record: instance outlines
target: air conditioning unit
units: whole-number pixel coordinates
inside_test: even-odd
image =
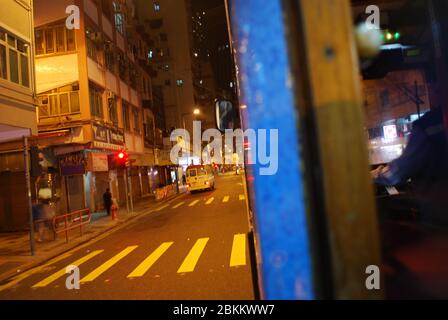
[[[108,90],[107,92],[106,90],[106,96],[108,100],[115,99],[115,93],[112,91]]]

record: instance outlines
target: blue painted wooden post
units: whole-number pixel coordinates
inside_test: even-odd
[[[283,21],[283,15],[280,0],[261,1],[257,0],[231,0],[231,17],[238,65],[241,95],[241,103],[247,106],[247,121],[244,125],[244,129],[267,129],[269,138],[269,129],[278,129],[278,172],[273,175],[261,175],[259,162],[252,167],[254,197],[253,202],[255,230],[261,255],[261,269],[262,297],[268,299],[315,299],[315,290],[313,282],[313,273],[305,199],[304,183],[302,169],[299,131],[297,127],[297,111],[294,105],[294,95],[290,78],[291,66],[288,60],[288,52]]]

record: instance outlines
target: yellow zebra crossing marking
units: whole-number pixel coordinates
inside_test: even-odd
[[[70,264],[60,270],[34,285],[31,287],[34,288],[45,287],[58,279],[66,275],[66,269],[69,265],[73,265],[78,267],[85,262],[91,259],[104,251],[105,250],[97,250],[90,253]]]
[[[212,197],[208,199],[205,204],[208,205],[209,205],[214,201],[214,197]]]
[[[169,205],[170,204],[165,204],[167,205],[164,205],[154,210],[157,211],[155,212],[160,211],[168,207]]]
[[[183,205],[185,202],[181,202],[172,207],[172,209],[175,209]]]
[[[245,200],[245,195],[241,194],[239,196],[239,200]]]
[[[149,255],[127,276],[128,279],[143,277],[158,260],[170,249],[174,242],[164,242],[159,246]],[[195,243],[188,253],[176,273],[186,273],[193,272],[207,245],[210,238],[200,238]],[[247,239],[246,234],[234,234],[233,239],[229,267],[235,267],[247,265],[246,248]],[[92,271],[79,281],[82,283],[90,282],[95,280],[138,247],[139,246],[129,246],[108,260]],[[105,250],[97,250],[89,253],[37,283],[31,287],[34,288],[46,287],[55,281],[66,275],[66,268],[70,265],[78,266],[92,259]]]
[[[231,255],[230,262],[230,267],[241,266],[246,265],[246,235],[244,234],[236,234],[238,235],[234,235],[234,236]]]
[[[180,273],[193,272],[200,257],[209,239],[210,238],[200,238],[202,239],[198,239],[188,254],[180,267],[176,273]]]
[[[129,246],[113,257],[101,265],[91,272],[86,276],[80,280],[81,283],[90,282],[94,280],[126,256],[138,247],[139,246]]]
[[[199,200],[195,200],[189,204],[189,207],[191,207],[195,205],[199,202]]]
[[[228,202],[230,198],[229,196],[225,196],[222,201],[224,203]]]
[[[136,268],[127,276],[129,278],[142,277],[152,266],[171,246],[174,242],[164,242],[152,253]]]

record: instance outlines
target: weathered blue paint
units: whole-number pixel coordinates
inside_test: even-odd
[[[279,163],[278,174],[271,176],[260,176],[260,164],[253,165],[254,180],[252,185],[255,196],[253,200],[255,226],[262,258],[261,264],[263,297],[267,299],[314,299],[315,295],[310,247],[305,204],[304,185],[301,164],[300,138],[297,126],[297,111],[294,106],[294,100],[290,77],[290,66],[281,4],[281,0],[231,0],[231,16],[239,74],[242,104],[246,105],[245,115],[247,119],[243,129],[279,129]]]

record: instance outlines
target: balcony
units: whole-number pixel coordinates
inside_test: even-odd
[[[63,92],[47,94],[43,94],[38,96],[39,106],[39,120],[62,116],[66,116],[80,114],[79,91],[66,91],[68,92]]]

